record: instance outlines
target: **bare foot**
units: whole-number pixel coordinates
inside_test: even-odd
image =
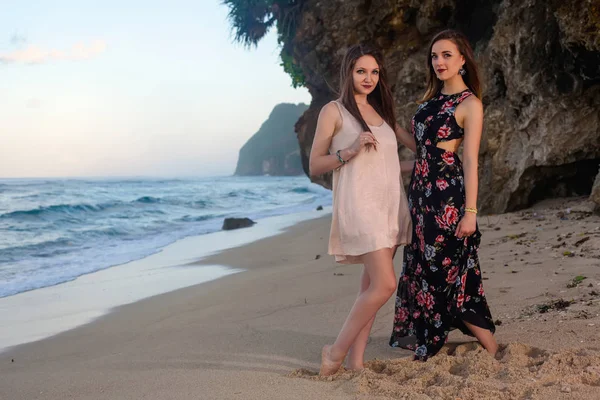
[[[347,370],[356,371],[360,371],[364,369],[364,364],[358,364],[346,363],[345,367]]]
[[[356,357],[354,353],[351,349],[346,356],[345,365],[345,369],[348,370],[355,371],[359,371],[364,369],[364,362],[363,357]]]
[[[485,347],[488,352],[494,357],[497,355],[499,347],[495,341],[491,344],[487,346],[489,347]]]
[[[331,359],[331,345],[325,345],[322,349],[322,357],[320,370],[319,375],[322,376],[329,376],[334,374],[338,371],[341,366],[343,360],[337,361]]]

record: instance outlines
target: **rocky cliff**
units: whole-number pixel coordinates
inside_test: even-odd
[[[596,0],[423,0],[304,0],[294,10],[295,31],[285,44],[285,50],[293,56],[294,65],[304,74],[303,79],[313,98],[311,105],[296,125],[304,171],[308,173],[308,160],[318,113],[323,104],[336,97],[339,67],[345,47],[361,41],[371,41],[382,48],[387,59],[400,124],[407,128],[424,89],[426,49],[433,35],[443,28],[457,28],[468,36],[475,50],[484,84],[485,127],[480,154],[480,208],[485,212],[499,212],[518,209],[547,197],[589,194],[598,171],[600,160],[600,3]],[[330,176],[313,178],[326,187],[330,187]],[[403,158],[411,158],[410,152],[405,149],[400,151]]]
[[[235,175],[299,175],[303,173],[299,146],[294,131],[294,125],[302,114],[307,110],[308,106],[304,104],[288,104],[284,103],[275,106],[268,119],[263,123],[258,132],[253,135],[240,150]]]

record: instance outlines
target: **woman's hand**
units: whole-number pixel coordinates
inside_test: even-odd
[[[360,134],[354,142],[348,149],[355,155],[359,153],[362,148],[367,147],[373,146],[376,151],[378,142],[373,133],[366,131]]]
[[[460,220],[456,230],[455,234],[458,238],[462,238],[470,236],[476,231],[476,214],[470,212],[466,212],[462,219]]]

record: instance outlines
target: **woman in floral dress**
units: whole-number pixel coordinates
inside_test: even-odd
[[[435,36],[429,48],[428,69],[428,87],[422,102],[412,120],[412,130],[416,148],[416,158],[408,195],[413,228],[412,243],[405,247],[402,273],[398,287],[393,331],[390,341],[391,346],[412,349],[415,353],[415,359],[423,361],[437,353],[447,340],[450,330],[458,328],[467,335],[475,336],[490,353],[496,354],[497,344],[493,335],[495,328],[484,294],[478,256],[481,235],[476,222],[476,205],[478,186],[478,156],[483,120],[480,83],[471,47],[464,35],[448,29]],[[459,145],[464,142],[462,163],[456,152]]]

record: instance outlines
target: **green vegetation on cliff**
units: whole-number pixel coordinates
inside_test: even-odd
[[[304,0],[224,0],[221,2],[229,8],[228,16],[234,35],[235,41],[247,47],[256,46],[271,28],[275,25],[278,35],[278,42],[281,48],[280,55],[281,65],[286,73],[291,77],[293,88],[305,86],[305,78],[301,68],[296,62],[292,54],[292,40],[294,36]]]

